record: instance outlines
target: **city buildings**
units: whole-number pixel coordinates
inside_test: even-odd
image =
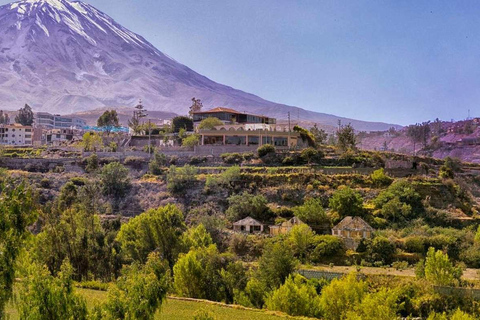
[[[56,114],[52,114],[45,112],[37,112],[34,116],[34,123],[35,127],[41,127],[45,129],[83,129],[86,125],[86,121],[80,118],[76,117],[69,117],[63,116]]]
[[[32,146],[36,142],[41,141],[42,131],[34,128],[31,126],[24,126],[20,124],[12,124],[8,125],[0,125],[0,144],[16,146]]]

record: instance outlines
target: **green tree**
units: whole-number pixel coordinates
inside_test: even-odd
[[[36,206],[31,189],[27,187],[25,182],[19,183],[8,178],[3,178],[0,176],[0,258],[0,319],[5,319],[5,314],[4,312],[6,304],[12,296],[12,292],[15,275],[15,265],[21,249],[29,233],[26,228],[36,220]]]
[[[106,132],[109,134],[114,128],[118,128],[120,126],[117,111],[115,110],[107,110],[98,118],[97,122],[97,126],[101,128]]]
[[[333,210],[338,213],[340,217],[351,216],[358,216],[363,214],[363,199],[359,193],[351,188],[346,186],[341,186],[336,190],[332,196],[329,201],[329,207]]]
[[[423,123],[418,123],[414,125],[407,127],[407,135],[412,141],[414,145],[414,154],[416,154],[416,144],[419,143],[423,143],[424,147],[427,145],[431,130],[430,129],[430,122],[425,122]]]
[[[179,193],[183,192],[186,188],[192,184],[197,180],[196,177],[198,170],[197,168],[189,165],[185,165],[184,167],[177,167],[173,165],[169,169],[167,175],[167,188],[169,192],[175,193]]]
[[[72,279],[73,271],[67,260],[62,266],[58,277],[53,277],[46,268],[31,261],[26,269],[26,274],[23,278],[20,287],[18,307],[21,319],[36,319],[40,320],[65,319],[87,319],[88,313],[85,300],[80,296],[75,294]]]
[[[322,152],[315,149],[315,148],[310,147],[305,149],[301,151],[301,157],[307,164],[311,164],[313,162],[317,162],[323,158],[323,154]]]
[[[381,169],[376,170],[372,173],[370,177],[371,177],[373,183],[376,187],[389,186],[393,181],[393,179],[387,175],[385,173],[384,168],[379,168]]]
[[[179,133],[181,129],[183,129],[187,131],[193,131],[193,122],[191,118],[183,116],[178,116],[172,119],[172,132],[175,133]]]
[[[131,186],[129,175],[129,170],[123,165],[118,162],[113,162],[106,165],[101,169],[100,176],[100,180],[102,184],[104,194],[119,199],[125,195]]]
[[[424,210],[421,197],[409,181],[402,179],[391,184],[386,190],[382,191],[374,201],[375,207],[376,209],[380,209],[383,216],[393,219],[393,221],[407,221],[419,215]]]
[[[333,279],[331,283],[323,288],[320,298],[320,306],[323,316],[327,320],[340,320],[345,319],[347,314],[355,309],[355,307],[361,303],[367,292],[367,285],[365,281],[357,279],[357,273],[351,273],[340,279]]]
[[[0,110],[0,124],[5,124],[5,125],[9,124],[10,121],[9,116],[8,114],[3,112],[3,110]]]
[[[256,277],[267,286],[266,287],[270,289],[275,289],[282,285],[287,277],[292,273],[293,273],[297,265],[297,261],[294,257],[292,250],[287,246],[279,242],[274,243],[266,246],[262,255],[258,262],[258,269]]]
[[[272,310],[281,311],[293,316],[320,317],[320,311],[318,306],[319,302],[319,296],[317,295],[316,288],[303,277],[299,275],[294,276],[290,275],[286,280],[284,284],[270,294],[268,296],[265,304],[267,309]]]
[[[225,213],[228,220],[233,222],[250,216],[255,219],[258,219],[264,221],[268,220],[271,216],[271,211],[267,205],[268,203],[266,198],[262,195],[254,195],[247,192],[243,192],[245,193],[233,195],[228,198],[228,202],[229,206]]]
[[[94,151],[94,152],[98,151],[104,146],[102,137],[96,133],[94,132],[87,132],[83,135],[82,140],[80,144],[84,151],[89,152]]]
[[[302,141],[307,142],[308,146],[310,147],[314,147],[316,146],[315,141],[315,139],[312,133],[309,131],[297,125],[295,125],[293,129],[294,132],[298,132],[299,133],[302,140]]]
[[[191,100],[192,100],[192,104],[189,111],[189,116],[192,117],[195,112],[200,112],[203,107],[203,105],[200,99],[196,99],[194,96]]]
[[[453,285],[459,281],[462,274],[461,269],[453,266],[449,259],[448,255],[439,250],[437,251],[432,247],[430,247],[427,253],[425,264],[425,278],[429,281],[437,285],[445,285],[443,286]]]
[[[15,118],[15,122],[25,126],[30,126],[33,124],[34,120],[34,114],[31,108],[28,104],[24,104],[26,105],[22,108],[18,110],[18,114]]]
[[[192,227],[187,230],[182,236],[182,240],[187,252],[192,249],[207,247],[214,243],[211,236],[208,232],[203,224],[200,224],[196,227]]]
[[[367,294],[360,303],[354,309],[354,311],[348,311],[346,318],[348,320],[366,320],[389,319],[398,319],[397,313],[398,307],[397,301],[398,297],[398,293],[393,290],[383,288],[376,292]]]
[[[163,167],[165,167],[167,163],[167,157],[162,153],[155,152],[152,159],[149,163],[149,170],[152,174],[157,175],[159,175],[163,173]]]
[[[132,219],[127,223],[122,225],[117,237],[117,241],[121,244],[122,250],[125,254],[127,259],[138,261],[142,263],[146,261],[148,254],[154,251],[162,255],[162,257],[168,261],[170,266],[173,266],[179,253],[182,251],[182,244],[181,237],[186,228],[184,222],[184,218],[182,213],[178,207],[172,204],[167,205],[167,206],[149,210]]]
[[[297,225],[292,228],[287,235],[287,242],[291,247],[295,255],[300,261],[304,263],[309,261],[309,254],[312,250],[314,245],[314,239],[315,235],[311,228],[304,224],[300,224],[302,225]]]
[[[351,125],[352,124],[349,124],[345,126],[341,126],[337,131],[337,136],[338,142],[337,142],[340,149],[344,151],[351,150],[356,150],[356,143],[357,145],[356,137],[354,129]]]
[[[189,135],[182,140],[182,146],[186,148],[192,148],[200,143],[200,139],[199,135],[195,134],[190,134],[192,135]]]
[[[171,281],[171,275],[169,267],[162,259],[159,253],[153,253],[149,255],[144,267],[137,263],[125,268],[122,275],[117,281],[115,285],[109,289],[107,301],[94,309],[91,319],[98,320],[104,319],[109,320],[125,319],[126,320],[153,320],[156,312],[161,306],[166,297]]]
[[[310,132],[313,136],[316,144],[318,145],[322,145],[326,143],[327,141],[328,135],[325,130],[317,128],[317,124],[313,124],[315,125],[310,129]]]
[[[319,226],[325,224],[330,224],[330,220],[323,207],[322,199],[318,198],[310,198],[305,201],[303,205],[299,206],[293,208],[294,215],[300,219],[300,220],[309,225],[315,226]]]
[[[265,144],[261,146],[257,149],[258,156],[261,158],[267,155],[271,154],[275,154],[276,151],[274,146],[270,144]]]
[[[201,130],[211,130],[215,128],[217,126],[222,126],[223,124],[223,122],[217,118],[215,117],[209,117],[207,118],[202,120],[198,126],[198,129]]]
[[[140,124],[141,119],[147,116],[146,111],[140,100],[138,105],[134,107],[136,108],[135,109],[133,113],[133,117],[129,120],[128,124],[129,126],[132,130],[134,134],[140,134],[141,130],[141,122]]]

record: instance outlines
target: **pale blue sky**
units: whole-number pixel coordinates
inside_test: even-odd
[[[311,110],[360,119],[405,124],[439,118],[446,120],[465,118],[470,108],[472,115],[480,115],[480,1],[393,1],[249,0],[85,0],[131,30],[142,35],[164,53],[215,81],[258,95],[266,99]],[[1,4],[10,2],[1,0]]]

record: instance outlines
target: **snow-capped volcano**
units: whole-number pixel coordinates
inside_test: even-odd
[[[142,37],[124,28],[110,17],[88,4],[79,1],[55,0],[20,0],[0,7],[0,109],[16,110],[27,102],[36,110],[64,113],[70,113],[105,107],[133,106],[140,97],[149,110],[169,111],[181,114],[187,112],[192,96],[202,99],[205,107],[224,106],[284,118],[291,107],[267,101],[257,96],[219,84],[197,73],[162,53]],[[305,119],[336,126],[337,117],[296,109],[294,113]],[[357,128],[367,130],[373,128],[371,123],[351,121]],[[388,129],[388,124],[374,124],[373,129]]]

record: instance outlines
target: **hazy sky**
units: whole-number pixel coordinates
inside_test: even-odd
[[[307,109],[360,119],[405,124],[439,118],[446,120],[466,118],[469,108],[473,116],[480,116],[480,1],[408,1],[394,0],[390,1],[252,0],[85,0],[131,30],[142,35],[164,53],[215,81],[258,95],[266,99]],[[0,0],[1,5],[10,1]]]

